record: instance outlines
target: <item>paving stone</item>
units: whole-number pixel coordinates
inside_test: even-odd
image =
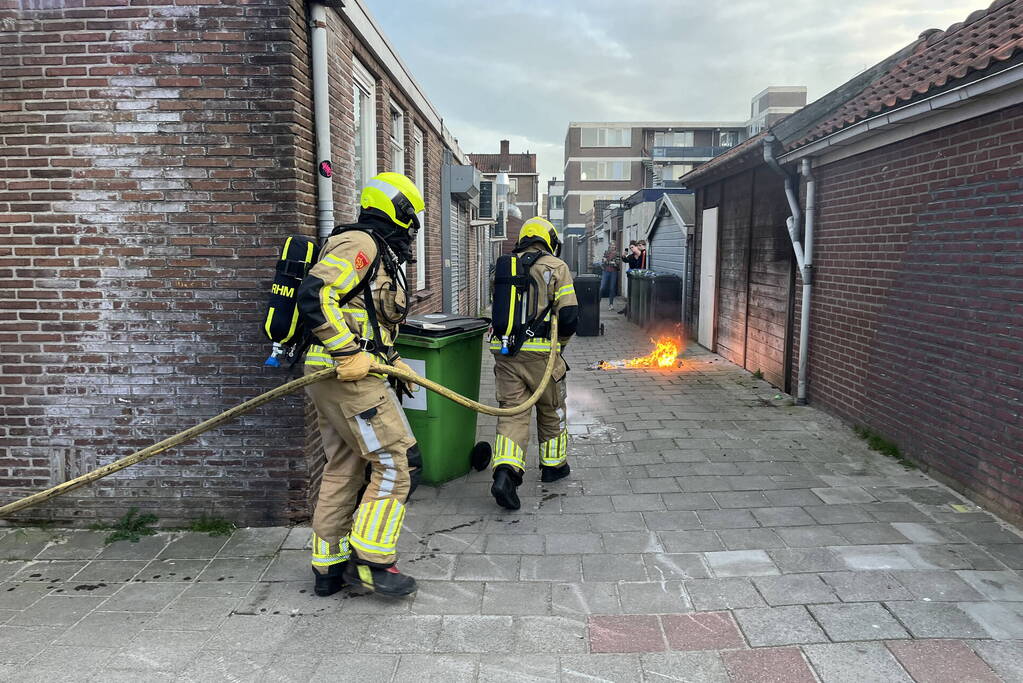
[[[206,559],[213,558],[225,545],[229,541],[227,536],[214,536],[203,533],[184,532],[175,537],[163,550],[156,559]]]
[[[825,503],[833,505],[865,503],[873,502],[875,498],[860,487],[852,486],[847,487],[813,488],[810,490]]]
[[[576,533],[572,534],[546,534],[546,551],[548,555],[559,554],[599,554],[605,551],[600,534],[592,533]]]
[[[716,532],[710,531],[659,531],[658,536],[666,551],[674,553],[681,552],[700,552],[724,550],[724,546]]]
[[[143,537],[139,540],[134,542],[124,540],[108,544],[97,557],[98,560],[153,560],[172,539],[172,535],[167,533],[159,533],[153,536]]]
[[[600,653],[656,652],[666,650],[660,622],[656,616],[623,615],[625,616],[590,616],[587,623],[589,646],[591,652]]]
[[[262,673],[274,661],[275,653],[263,652],[247,653],[245,657],[237,657],[235,652],[215,650],[201,650],[191,661],[180,675],[182,680],[191,681],[209,681],[216,680],[239,681],[255,681],[260,679]]]
[[[709,567],[716,577],[774,575],[779,573],[777,568],[764,550],[742,550],[740,551],[708,552],[704,556]]]
[[[727,510],[704,510],[696,512],[705,529],[712,530],[723,529],[754,528],[760,526],[749,510],[731,509]]]
[[[562,512],[568,514],[579,514],[605,512],[612,512],[614,509],[612,505],[610,496],[587,495],[583,496],[567,497],[561,500],[562,508]]]
[[[197,581],[204,582],[216,582],[220,581],[235,582],[253,582],[259,580],[268,567],[271,561],[271,557],[253,557],[251,558],[238,558],[214,559],[207,565],[197,577]]]
[[[685,586],[695,609],[703,611],[729,609],[762,607],[766,605],[760,594],[752,584],[750,579],[744,578],[721,578],[719,579],[698,579],[686,581]]]
[[[456,683],[460,681],[470,682],[475,680],[477,661],[476,657],[465,655],[406,655],[401,655],[399,664],[393,678],[381,678],[382,681],[391,680],[401,681],[420,680],[428,681],[435,680]],[[357,662],[352,662],[352,670],[361,671]]]
[[[909,642],[895,642],[887,644],[890,650],[917,683],[943,683],[947,681],[969,681],[973,683],[1000,683],[1001,679],[962,641],[950,640],[918,640]]]
[[[929,601],[948,601],[955,602],[984,600],[985,597],[953,572],[936,570],[934,571],[892,572],[892,576],[902,585],[908,589],[916,598]]]
[[[409,573],[417,579],[430,580],[450,580],[454,574],[456,555],[431,553],[424,556],[418,556],[402,561],[403,570]],[[279,567],[272,573],[274,569],[274,562],[264,576],[264,580],[273,575],[287,575],[293,578],[300,574],[292,567],[289,574],[287,566]]]
[[[702,529],[702,524],[695,511],[666,511],[644,512],[643,515],[647,528],[654,531],[668,531],[698,529]]]
[[[894,522],[890,525],[903,536],[914,543],[926,544],[960,543],[966,540],[957,532],[947,525],[937,524],[925,524],[913,522]]]
[[[647,526],[641,512],[610,512],[588,515],[589,523],[587,530],[591,530],[599,532],[616,532],[647,531]]]
[[[779,527],[774,529],[775,533],[784,541],[787,546],[794,548],[813,548],[829,546],[844,545],[846,542],[845,538],[836,531],[833,526],[816,525],[818,526],[805,526]]]
[[[816,679],[799,649],[792,647],[787,648],[764,648],[752,650],[738,650],[721,653],[722,658],[733,683],[815,683]]]
[[[133,583],[124,586],[100,605],[99,609],[103,611],[134,612],[158,612],[162,610],[186,590],[186,585],[177,583],[169,584],[164,583],[152,584]]]
[[[622,582],[618,584],[618,588],[623,614],[662,614],[680,613],[690,611],[692,607],[681,580],[674,581],[644,582]]]
[[[486,581],[518,581],[520,556],[514,555],[461,555],[456,557],[454,575],[455,580]]]
[[[720,650],[745,647],[745,642],[730,612],[693,612],[695,613],[662,616],[661,620],[669,649],[677,651]]]
[[[93,612],[66,631],[55,641],[55,645],[107,648],[118,648],[133,639],[136,634],[144,628],[154,615],[137,613],[109,612]]]
[[[531,582],[493,582],[486,584],[482,604],[482,614],[501,615],[546,615],[550,609],[550,587],[547,583]]]
[[[444,615],[439,636],[433,651],[444,653],[478,653],[507,652],[508,644],[512,641],[513,623],[511,616]]]
[[[8,626],[41,626],[70,627],[96,608],[105,601],[105,597],[64,596],[51,594],[43,597],[9,621]]]
[[[990,667],[1006,681],[1016,681],[1023,680],[1023,642],[1004,642],[976,641],[972,643],[973,648]]]
[[[256,585],[274,585],[272,584],[258,584],[254,582],[238,582],[216,581],[215,582],[197,583],[188,586],[181,595],[185,597],[204,598],[220,598],[224,597],[245,598]],[[312,591],[310,585],[307,580],[301,584],[306,588],[308,593]],[[104,603],[103,608],[108,604]]]
[[[1016,543],[1014,544],[999,544],[985,545],[984,548],[987,552],[1010,568],[1017,570],[1023,569],[1023,543]]]
[[[834,589],[843,602],[863,602],[905,600],[912,600],[912,593],[905,588],[888,572],[867,571],[861,572],[830,572],[821,574],[821,578]]]
[[[757,647],[823,642],[827,642],[827,638],[808,613],[805,607],[799,606],[773,607],[735,610],[734,614],[751,645]]]
[[[564,682],[590,683],[594,681],[611,681],[625,683],[642,681],[642,673],[639,656],[632,654],[593,654],[565,656],[561,658],[560,680]]]
[[[769,529],[723,529],[716,532],[728,550],[740,550],[782,548],[787,545],[775,532]]]
[[[478,683],[554,683],[558,681],[559,673],[559,661],[556,656],[531,655],[510,655],[496,656],[490,655],[480,658],[478,672]]]
[[[40,552],[36,559],[43,560],[87,560],[95,558],[105,547],[104,535],[100,532],[81,530],[63,531],[55,538],[54,542]]]
[[[823,683],[862,683],[866,681],[882,681],[896,683],[912,683],[912,680],[884,645],[880,643],[857,643],[828,644],[804,646],[803,650]]]
[[[994,638],[1006,640],[1013,639],[1023,639],[1023,603],[963,602],[958,604],[959,608],[979,624]]]
[[[27,528],[18,528],[0,537],[0,560],[30,560],[46,549],[54,537],[53,533],[39,529]]]
[[[956,605],[947,603],[938,603],[894,601],[885,603],[889,609],[909,631],[914,638],[988,638],[988,632],[979,624]]]
[[[574,555],[564,556],[523,556],[521,560],[520,579],[524,581],[555,581],[576,582],[582,580],[582,566],[580,556]]]
[[[1023,601],[1023,580],[1013,571],[957,571],[957,575],[976,589],[988,599],[996,601],[1012,601],[1016,602]]]
[[[648,577],[655,581],[661,581],[700,578],[708,577],[710,575],[699,554],[693,553],[684,553],[680,554],[644,554],[644,560]]]
[[[898,550],[916,569],[944,569],[953,570],[970,569],[988,571],[996,571],[1004,569],[1004,565],[976,546],[971,544],[944,544],[940,545],[906,545],[898,546]]]
[[[787,490],[769,490],[764,492],[765,497],[769,500],[770,504],[776,506],[818,506],[822,504],[821,499],[809,489],[789,489]]]
[[[195,580],[209,564],[210,560],[202,559],[156,559],[151,562],[142,570],[136,576],[133,580],[137,582],[185,582]],[[305,560],[308,564],[308,555]]]
[[[839,600],[834,591],[815,574],[790,574],[792,575],[756,577],[753,582],[770,606],[839,602]]]
[[[976,522],[951,525],[953,529],[974,543],[983,544],[1014,544],[1023,543],[1023,538],[1011,532],[994,522]]]
[[[190,598],[177,599],[158,615],[150,619],[147,624],[147,629],[183,631],[196,630],[215,630],[223,620],[227,619],[239,602],[237,598]]]
[[[622,612],[619,597],[617,584],[609,582],[586,582],[578,583],[555,584],[551,586],[552,601],[552,612],[571,615],[610,614],[618,614]]]
[[[674,479],[668,478],[651,478],[647,479],[632,479],[628,481],[634,494],[651,494],[676,493],[682,491]]]
[[[0,629],[0,664],[7,665],[24,664],[44,649],[60,635],[64,629],[59,627],[43,626],[20,626],[2,625]]]
[[[291,530],[287,527],[260,527],[255,529],[237,529],[220,550],[216,557],[268,557],[275,554],[281,547]]]
[[[75,575],[75,584],[90,584],[94,585],[102,583],[113,584],[128,582],[138,575],[150,563],[140,560],[94,560],[86,565],[82,570]]]
[[[678,478],[678,482],[684,492],[719,492],[731,491],[732,488],[725,477],[717,476],[687,476]]]
[[[933,522],[932,518],[922,512],[913,504],[902,502],[883,502],[864,505],[864,510],[879,522],[915,522],[926,523]]]
[[[50,645],[33,658],[23,671],[21,680],[31,681],[36,680],[83,681],[89,678],[102,677],[100,669],[107,665],[117,651],[113,648]]]
[[[312,532],[310,527],[306,526],[299,526],[290,529],[281,546],[281,549],[290,550],[309,550],[311,547],[311,538]]]
[[[87,562],[83,560],[69,561],[43,561],[38,560],[26,562],[21,570],[12,578],[14,581],[29,582],[63,583],[70,580],[86,566]]]
[[[144,631],[139,632],[134,639],[118,652],[110,662],[111,669],[127,669],[148,672],[152,670],[177,671],[183,669],[193,661],[202,647],[210,637],[210,633],[203,631],[176,632],[172,631]]]
[[[895,546],[877,545],[866,545],[862,546],[843,546],[831,547],[832,552],[842,560],[849,569],[860,571],[879,570],[908,570],[913,569],[912,563],[901,554]]]
[[[666,494],[662,495],[662,499],[668,510],[696,510],[717,509],[718,505],[710,493],[678,493],[676,494]]]
[[[908,539],[887,523],[866,523],[862,524],[844,524],[836,525],[829,527],[847,539],[847,544],[870,545],[900,543],[908,543]]]
[[[665,506],[660,494],[633,494],[629,495],[615,495],[611,497],[614,509],[621,512],[630,511],[645,511],[664,510]]]
[[[804,506],[804,510],[820,524],[836,524],[851,523],[872,522],[877,520],[871,516],[859,505],[839,505]]]
[[[443,617],[434,615],[390,615],[370,617],[363,637],[358,647],[360,652],[371,653],[421,653],[433,651],[439,635]]]
[[[733,492],[718,492],[713,494],[714,499],[720,508],[724,509],[729,508],[760,508],[768,506],[769,502],[762,491],[735,491]]]
[[[781,572],[785,574],[791,573],[810,572],[838,571],[846,569],[846,564],[827,548],[794,548],[790,549],[773,549],[767,551],[769,555]],[[786,529],[779,529],[779,534],[783,533]]]
[[[752,509],[752,512],[757,521],[764,527],[796,527],[814,525],[814,520],[801,507],[765,507]]]
[[[853,604],[811,605],[807,607],[832,641],[864,641],[909,638],[908,634],[880,603],[851,603]]]
[[[585,652],[587,647],[586,624],[584,620],[563,616],[531,616],[527,617],[515,617],[515,637],[514,652],[533,652],[547,654]]]
[[[275,649],[287,643],[285,639],[288,632],[295,627],[294,620],[285,616],[256,616],[235,614],[229,617],[212,636],[205,632],[179,632],[179,635],[191,636],[200,644],[208,640],[209,648],[242,652],[262,652]],[[331,650],[343,650],[346,643],[352,643],[337,623],[321,621],[317,626],[316,633],[321,634],[329,628],[332,640]],[[346,615],[343,624],[354,631],[356,624],[363,628],[369,623],[366,617]],[[161,637],[175,632],[151,632]],[[307,636],[311,639],[314,631],[309,628]]]
[[[643,556],[639,554],[623,555],[582,555],[584,581],[642,581],[648,579]]]
[[[640,656],[643,674],[646,681],[683,681],[687,683],[728,683],[730,679],[717,652],[693,651],[691,652],[677,652],[646,654]]]
[[[619,532],[602,534],[603,544],[608,553],[619,554],[648,553],[663,553],[664,549],[657,535],[651,531],[645,532]]]

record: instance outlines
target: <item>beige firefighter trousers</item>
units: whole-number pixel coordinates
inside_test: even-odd
[[[312,523],[313,531],[313,567],[322,573],[348,559],[351,551],[368,564],[391,565],[396,559],[396,546],[405,512],[405,504],[410,488],[408,452],[417,444],[395,393],[383,378],[371,375],[355,382],[328,380],[310,385],[307,390],[316,408],[319,429],[326,461]],[[357,496],[365,481],[366,462],[372,463],[372,474],[369,484],[359,501]],[[307,366],[306,373],[314,372],[319,368]]]
[[[566,462],[568,441],[566,411],[566,364],[558,357],[550,383],[535,406],[541,466],[558,467]],[[547,360],[547,353],[522,352],[510,358],[495,354],[496,397],[500,407],[511,407],[521,404],[533,393],[543,377]],[[492,466],[511,465],[521,472],[525,469],[524,451],[529,442],[531,410],[511,417],[499,417]]]

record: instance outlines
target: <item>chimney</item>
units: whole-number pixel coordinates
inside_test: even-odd
[[[498,170],[507,172],[511,170],[510,157],[510,146],[508,140],[500,140],[500,151],[498,163]]]
[[[508,140],[500,140],[500,153],[502,157],[506,157],[510,155],[510,144]]]

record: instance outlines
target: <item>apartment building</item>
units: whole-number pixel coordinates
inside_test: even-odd
[[[751,104],[750,119],[747,123],[747,135],[752,136],[772,126],[780,120],[804,107],[807,102],[807,90],[805,86],[773,86],[765,89],[753,97]]]
[[[543,207],[542,214],[558,229],[559,233],[563,233],[564,223],[564,181],[557,178],[553,178],[547,182],[547,190],[543,200]]]
[[[470,161],[482,174],[479,216],[480,220],[491,219],[495,221],[491,239],[494,259],[502,253],[508,253],[513,249],[522,221],[539,214],[539,180],[537,170],[536,155],[527,151],[523,153],[511,153],[509,140],[500,140],[499,153],[471,153],[467,155]],[[506,177],[508,182],[508,188],[503,188],[498,181]]]
[[[596,201],[623,199],[646,187],[680,187],[677,178],[746,139],[746,121],[680,122],[573,122],[569,124],[565,142],[564,225],[567,230],[586,228],[586,215]]]

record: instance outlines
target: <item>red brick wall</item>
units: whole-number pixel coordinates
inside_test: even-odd
[[[959,489],[1017,520],[1023,518],[1023,431],[1019,401],[1023,389],[1023,112],[1016,108],[974,119],[818,169],[819,207],[815,251],[815,283],[811,322],[808,396],[812,402],[857,424],[866,424],[899,445],[901,450]],[[798,344],[798,310],[793,346]]]
[[[68,0],[13,4],[43,9],[4,10],[4,17],[18,28],[0,35],[4,153],[0,162],[0,310],[2,433],[0,484],[4,500],[51,485],[149,445],[281,382],[281,375],[261,369],[267,349],[260,330],[267,277],[284,236],[313,222],[310,140],[297,134],[309,121],[304,10],[299,0],[261,0],[146,4],[117,0]],[[303,482],[301,397],[295,397],[263,409],[239,423],[30,512],[25,517],[84,520],[121,515],[130,504],[156,511],[166,522],[211,513],[246,523],[284,523],[301,505]]]

